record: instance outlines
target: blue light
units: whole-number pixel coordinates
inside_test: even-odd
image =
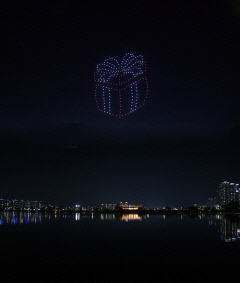
[[[135,55],[127,52],[121,59],[111,58],[106,59],[103,63],[97,65],[95,76],[95,81],[96,85],[95,90],[95,98],[98,109],[103,112],[111,116],[118,118],[123,118],[141,108],[145,103],[148,96],[149,89],[148,86],[148,81],[146,75],[146,64],[142,55]]]
[[[16,218],[12,218],[11,223],[13,224],[17,224],[17,219]]]
[[[133,110],[133,103],[134,99],[133,96],[134,98],[133,91],[133,84],[130,85],[131,97],[130,110],[131,113]]]
[[[104,86],[102,87],[103,95],[102,93],[103,99],[103,107],[105,113],[106,111],[106,106],[105,93],[105,87]]]
[[[121,75],[132,75],[134,78],[144,73],[143,66],[143,56],[141,55],[136,56],[130,53],[126,53],[123,57],[121,61],[118,61],[118,60],[114,58],[110,58],[106,59],[103,63],[97,65],[97,70],[99,74],[98,82],[105,83],[109,82],[112,79],[117,77]]]
[[[136,111],[138,103],[138,86],[136,82],[135,84],[135,89],[136,93],[135,102],[135,109],[134,110]]]
[[[112,115],[111,114],[111,91],[109,87],[108,89],[108,114]]]

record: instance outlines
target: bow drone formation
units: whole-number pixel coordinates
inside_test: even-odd
[[[134,55],[130,53],[126,53],[120,61],[114,58],[108,58],[102,63],[97,65],[95,76],[95,97],[97,106],[99,110],[111,116],[118,118],[123,118],[141,108],[145,103],[149,95],[148,86],[148,82],[146,74],[146,65],[142,55]]]

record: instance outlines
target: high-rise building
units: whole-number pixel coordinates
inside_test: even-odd
[[[207,207],[210,208],[216,208],[217,202],[216,197],[209,197],[207,203]]]
[[[13,202],[12,200],[0,199],[0,208],[3,210],[9,210],[10,208],[10,211],[13,207]]]
[[[27,200],[24,205],[25,207],[25,209],[30,210],[37,210],[42,208],[42,204],[41,201],[33,201]]]
[[[31,201],[31,205],[33,209],[38,210],[36,209],[41,209],[42,205],[41,201]]]
[[[3,210],[5,207],[5,200],[4,199],[0,199],[0,210]]]
[[[240,204],[240,189],[239,184],[232,183],[225,181],[223,182],[221,182],[218,189],[218,203],[222,206],[227,205],[230,203],[236,203]]]
[[[25,205],[25,201],[23,200],[12,200],[12,208],[15,210],[23,210]]]
[[[101,210],[114,210],[116,208],[116,204],[101,204],[100,207]]]

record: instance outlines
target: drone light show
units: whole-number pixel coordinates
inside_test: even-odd
[[[123,56],[121,60],[117,60],[116,58],[108,58],[102,63],[97,65],[95,76],[95,98],[98,109],[108,115],[118,118],[123,118],[143,107],[149,95],[148,84],[146,73],[146,64],[142,55],[136,55],[128,53]]]

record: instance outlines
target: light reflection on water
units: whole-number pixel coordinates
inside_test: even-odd
[[[118,215],[113,213],[103,214],[105,213],[99,214],[76,213],[72,215],[64,214],[35,213],[21,212],[0,212],[0,227],[7,225],[30,224],[52,223],[62,219],[71,220],[75,222],[83,221],[83,219],[97,220],[104,221],[116,221],[131,222],[135,221],[138,222],[147,221],[153,217],[158,217],[163,220],[167,221],[168,217],[165,215],[154,216],[134,214],[122,214]],[[220,239],[226,242],[232,242],[236,241],[240,239],[240,215],[236,215],[229,217],[225,217],[221,215],[212,215],[206,216],[197,217],[199,224],[202,220],[206,220],[208,225],[216,227],[216,231],[220,234]],[[174,216],[177,217],[183,222],[188,216],[179,215],[181,216]]]
[[[38,224],[42,222],[42,214],[38,213],[25,213],[19,212],[21,213],[11,212],[0,212],[0,225],[9,224]],[[45,215],[45,219],[50,216]]]
[[[137,214],[122,214],[120,220],[123,221],[127,221],[125,222],[132,221],[140,221],[142,220],[142,216],[140,216]]]

